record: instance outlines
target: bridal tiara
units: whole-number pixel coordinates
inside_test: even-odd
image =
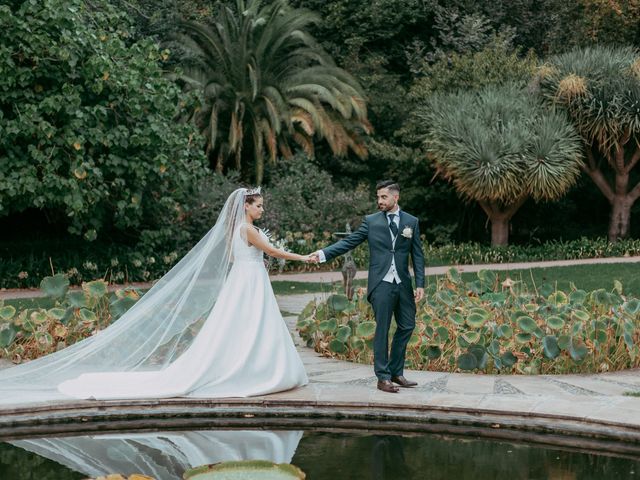
[[[245,194],[246,196],[255,195],[260,195],[261,193],[261,188],[259,185],[259,187],[252,189],[247,189],[246,193]]]

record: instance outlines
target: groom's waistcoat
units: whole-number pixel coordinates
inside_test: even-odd
[[[323,249],[326,259],[330,260],[351,250],[364,241],[368,241],[370,256],[368,278],[368,297],[378,285],[388,272],[394,257],[396,270],[402,283],[412,285],[409,270],[409,255],[411,254],[416,283],[416,287],[424,287],[424,256],[420,239],[419,227],[417,218],[405,212],[400,209],[399,230],[394,246],[387,217],[383,212],[367,215],[358,229],[349,236],[334,244]]]

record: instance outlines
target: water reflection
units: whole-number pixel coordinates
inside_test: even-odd
[[[446,480],[542,479],[618,480],[640,478],[640,459],[611,457],[530,445],[501,442],[482,439],[427,435],[396,435],[349,432],[290,431],[242,430],[196,431],[186,432],[125,433],[22,440],[0,445],[0,478],[15,480],[44,479],[73,480],[115,473],[140,473],[152,476],[159,480],[179,479],[187,468],[229,460],[262,459],[280,463],[293,463],[305,471],[309,480],[364,479],[378,480],[415,479]]]
[[[96,477],[114,473],[130,474],[141,473],[154,477],[158,480],[174,480],[181,477],[185,470],[200,465],[228,461],[250,459],[269,460],[278,463],[290,463],[302,435],[303,431],[252,431],[223,430],[217,431],[166,432],[162,433],[135,433],[66,437],[13,441],[13,445],[63,465],[69,469],[91,477]]]

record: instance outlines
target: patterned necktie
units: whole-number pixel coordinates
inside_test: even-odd
[[[395,221],[396,214],[390,213],[392,214],[388,214],[389,222],[390,220],[389,227],[394,237],[397,237],[398,233],[398,227],[395,222],[394,219]]]

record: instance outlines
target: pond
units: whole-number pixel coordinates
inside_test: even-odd
[[[640,459],[601,455],[541,446],[473,438],[427,434],[378,434],[362,431],[274,430],[209,430],[169,431],[162,432],[131,432],[37,438],[0,443],[0,478],[4,480],[73,480],[113,473],[141,473],[163,480],[180,479],[186,468],[223,461],[247,459],[261,459],[295,464],[305,472],[309,480],[364,479],[404,479],[457,480],[471,478],[475,480],[502,479],[615,479],[640,478]]]

